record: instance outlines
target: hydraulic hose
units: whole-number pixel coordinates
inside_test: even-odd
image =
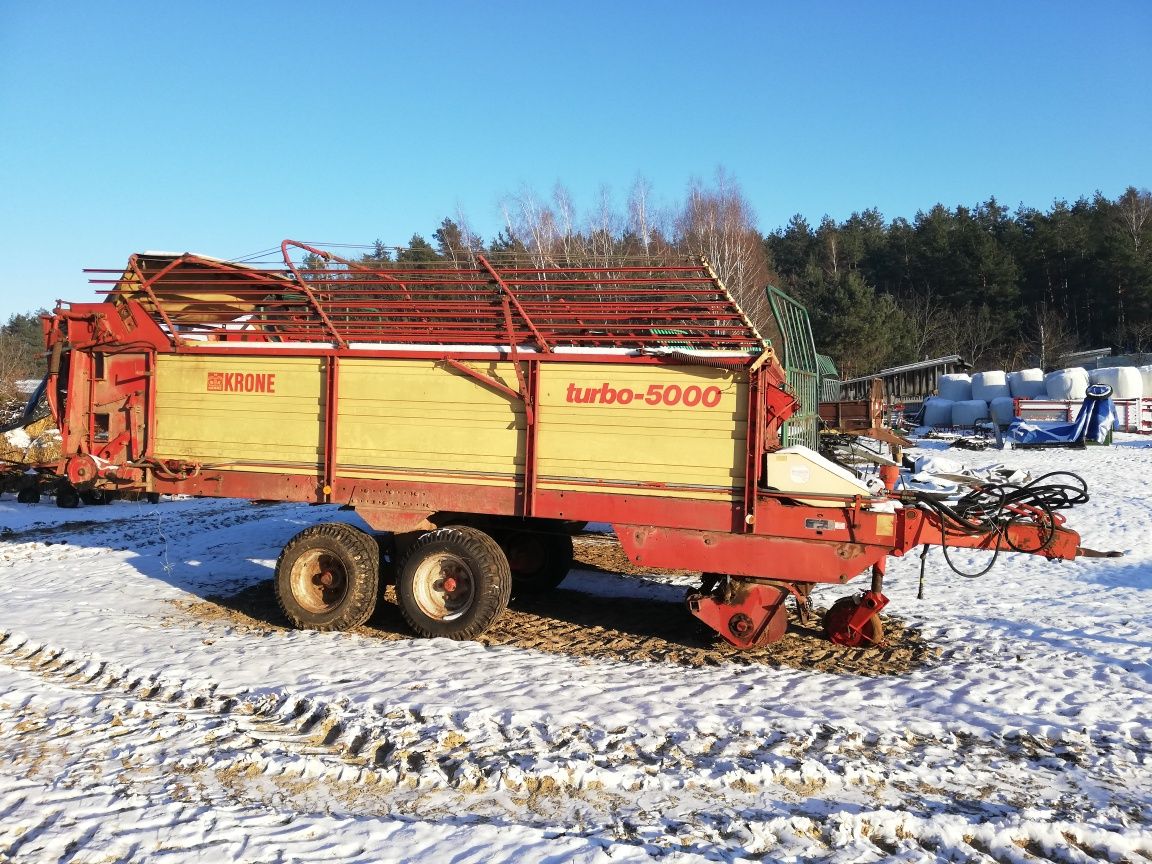
[[[941,528],[941,546],[946,562],[952,571],[967,578],[975,578],[990,572],[1002,548],[997,542],[987,566],[974,573],[965,572],[956,566],[948,554],[947,535],[997,535],[1012,551],[1037,552],[1047,547],[1056,536],[1057,512],[1089,501],[1087,485],[1083,478],[1071,472],[1056,471],[1048,473],[1026,484],[992,483],[974,489],[950,505],[920,493],[912,493],[918,507],[936,512]],[[1044,540],[1037,549],[1025,549],[1014,544],[1008,529],[1012,524],[1033,524],[1041,527]]]

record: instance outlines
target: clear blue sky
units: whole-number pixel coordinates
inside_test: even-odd
[[[0,318],[61,299],[91,299],[82,266],[120,266],[132,251],[162,249],[233,257],[276,245],[282,238],[399,245],[461,209],[487,240],[501,225],[498,200],[527,184],[546,196],[559,180],[584,204],[606,183],[622,201],[637,174],[649,178],[659,200],[676,202],[693,176],[708,179],[720,164],[738,180],[767,233],[798,212],[815,221],[876,205],[889,219],[942,203],[972,205],[993,195],[1012,208],[1152,185],[1152,2],[620,2],[540,3],[244,2],[0,2]]]

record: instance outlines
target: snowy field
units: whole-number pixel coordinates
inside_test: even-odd
[[[307,523],[354,516],[331,508],[205,500],[89,507],[70,511],[0,499],[0,861],[61,862],[365,862],[616,861],[665,860],[1089,862],[1152,861],[1152,440],[1123,435],[1115,446],[1084,451],[949,452],[970,468],[1000,462],[1038,474],[1066,468],[1086,477],[1093,500],[1068,515],[1087,547],[1123,551],[1126,557],[1057,564],[1033,556],[1003,555],[991,575],[969,580],[952,574],[932,552],[924,601],[917,601],[918,555],[891,561],[887,608],[935,648],[930,661],[900,674],[840,674],[757,663],[687,666],[656,660],[605,659],[500,645],[380,637],[371,624],[352,633],[295,632],[228,610],[232,600],[267,584],[281,544]],[[575,572],[564,587],[626,595],[647,582]],[[866,583],[819,590],[819,607]]]

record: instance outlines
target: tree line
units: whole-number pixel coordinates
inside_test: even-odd
[[[609,265],[624,258],[657,263],[688,255],[706,257],[756,325],[770,333],[764,285],[775,284],[808,306],[818,350],[833,357],[846,377],[922,359],[957,353],[978,368],[1056,367],[1064,355],[1079,349],[1110,348],[1116,353],[1152,354],[1152,192],[1130,186],[1114,200],[1099,194],[1070,203],[1058,200],[1045,211],[1022,204],[1011,212],[993,197],[972,207],[937,204],[913,217],[888,220],[875,208],[860,210],[841,222],[825,216],[815,227],[799,214],[766,236],[757,230],[752,208],[738,185],[721,170],[710,184],[692,183],[683,200],[669,208],[656,208],[649,183],[637,180],[620,208],[603,189],[589,212],[577,216],[568,190],[559,184],[547,198],[525,189],[501,202],[504,224],[495,238],[484,244],[462,216],[444,219],[429,240],[417,233],[394,257],[381,243],[364,261],[473,263],[476,252],[522,254],[538,266]]]
[[[840,223],[826,217],[815,228],[799,215],[765,238],[771,265],[784,288],[809,305],[818,343],[850,371],[861,375],[887,365],[955,353],[981,368],[1014,368],[1026,363],[1053,368],[1064,354],[1078,349],[1111,348],[1116,353],[1152,354],[1152,194],[1131,186],[1114,200],[1099,194],[1073,202],[1058,201],[1045,211],[1022,205],[1011,213],[993,198],[973,207],[936,205],[912,218],[887,221],[875,208],[859,211]]]
[[[1152,354],[1152,192],[1131,186],[1113,200],[1099,193],[1073,202],[1057,201],[1044,211],[1022,204],[1011,212],[994,198],[971,207],[937,204],[911,218],[886,219],[876,208],[862,209],[840,222],[827,216],[814,226],[799,214],[767,235],[758,230],[752,206],[736,181],[720,169],[710,182],[691,182],[682,199],[669,206],[657,206],[651,183],[639,178],[619,204],[604,187],[588,209],[579,212],[568,189],[558,183],[547,197],[525,187],[501,201],[502,226],[495,237],[484,241],[460,212],[443,220],[428,237],[416,232],[402,249],[378,242],[359,259],[374,266],[435,264],[473,267],[476,254],[517,254],[540,266],[612,266],[624,259],[660,265],[685,256],[704,256],[761,332],[772,333],[764,285],[775,284],[808,306],[818,350],[833,357],[846,378],[921,359],[956,353],[980,368],[1055,367],[1063,354],[1078,349],[1108,347],[1119,353]],[[44,366],[37,313],[13,316],[0,327],[0,382],[38,376]]]

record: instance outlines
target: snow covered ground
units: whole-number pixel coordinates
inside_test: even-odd
[[[930,556],[925,600],[917,601],[918,555],[890,562],[889,608],[940,650],[932,661],[904,674],[866,676],[730,663],[694,668],[663,662],[594,659],[501,645],[383,637],[371,624],[353,633],[321,634],[248,623],[243,614],[208,614],[267,581],[281,544],[307,523],[355,516],[328,508],[212,500],[116,504],[73,511],[0,500],[0,862],[231,861],[421,862],[706,860],[843,861],[1152,861],[1152,496],[1152,441],[1124,435],[1113,448],[947,454],[972,468],[998,461],[1039,474],[1059,467],[1087,478],[1093,500],[1069,514],[1088,547],[1123,550],[1126,557],[1053,564],[1032,556],[1004,555],[991,575],[967,581],[946,570],[937,550]],[[599,591],[613,578],[576,573],[569,580],[578,590]],[[861,586],[820,589],[817,606]]]

